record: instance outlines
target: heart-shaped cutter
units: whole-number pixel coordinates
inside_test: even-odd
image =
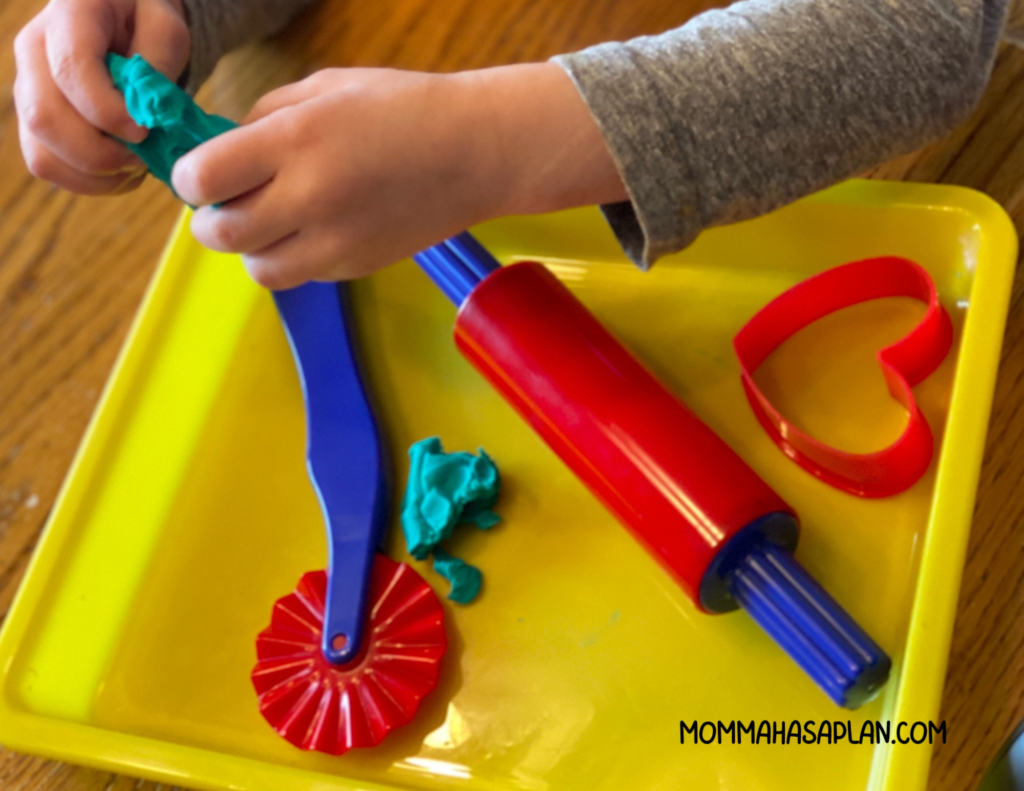
[[[914,397],[912,388],[935,370],[951,348],[954,330],[948,314],[940,302],[934,282],[924,267],[901,257],[878,257],[849,263],[826,271],[794,286],[761,309],[735,336],[733,343],[741,368],[741,379],[748,399],[761,425],[789,458],[826,483],[854,495],[870,498],[890,496],[906,490],[926,472],[933,454],[932,432]],[[839,450],[820,442],[786,419],[759,389],[752,374],[777,347],[801,329],[838,310],[875,299],[897,296],[911,297],[927,304],[927,311],[917,326],[901,340],[879,351],[877,356],[891,396],[907,410],[910,417],[903,433],[892,445],[873,453],[859,454]]]

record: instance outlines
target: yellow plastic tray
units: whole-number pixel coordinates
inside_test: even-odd
[[[180,224],[157,274],[0,637],[0,742],[11,748],[199,788],[286,791],[338,789],[821,789],[924,789],[931,745],[679,744],[679,721],[848,721],[857,734],[865,720],[936,720],[1016,254],[1013,228],[999,206],[980,194],[951,187],[851,182],[758,220],[705,233],[694,246],[642,275],[625,262],[596,210],[497,221],[476,230],[500,259],[540,258],[798,510],[804,523],[798,557],[894,657],[894,672],[883,696],[855,713],[837,709],[745,615],[703,616],[456,352],[450,337],[454,310],[409,261],[355,285],[357,321],[402,485],[409,443],[436,433],[450,450],[485,447],[503,470],[502,525],[485,534],[464,527],[454,551],[483,569],[486,589],[471,607],[445,606],[451,645],[440,682],[412,724],[389,735],[381,747],[336,758],[295,750],[261,720],[249,680],[256,634],[267,624],[273,600],[291,590],[301,573],[325,564],[325,541],[317,504],[304,472],[304,414],[294,368],[269,295],[248,281],[237,259],[203,251]],[[869,502],[829,489],[786,460],[760,429],[743,397],[730,339],[743,322],[775,295],[813,272],[881,253],[909,256],[930,269],[957,328],[955,352],[916,392],[942,449],[927,476],[901,496]],[[880,447],[900,434],[905,415],[888,397],[872,353],[913,326],[923,307],[909,300],[889,299],[836,313],[785,344],[760,373],[762,384],[793,417],[824,439],[856,451]],[[444,583],[421,562],[419,571],[441,592]],[[395,525],[391,553],[406,560]]]

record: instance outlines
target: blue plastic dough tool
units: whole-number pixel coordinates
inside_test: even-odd
[[[329,574],[322,644],[323,653],[332,663],[343,664],[354,659],[362,646],[369,581],[374,553],[381,550],[389,518],[385,461],[376,423],[359,374],[354,346],[344,308],[349,296],[346,284],[310,283],[294,289],[274,292],[274,299],[296,362],[306,405],[308,472],[322,509],[329,538]]]

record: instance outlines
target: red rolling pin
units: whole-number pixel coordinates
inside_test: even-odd
[[[800,527],[795,512],[726,444],[659,381],[540,263],[523,263],[502,267],[466,232],[413,257],[459,308],[454,328],[457,347],[674,578],[702,611],[716,613],[743,607],[836,703],[853,709],[873,698],[887,679],[891,660],[793,557]]]

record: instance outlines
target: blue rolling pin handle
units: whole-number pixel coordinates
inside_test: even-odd
[[[491,273],[500,267],[500,263],[468,232],[463,232],[439,244],[413,255],[413,259],[456,306],[461,306],[475,286]]]
[[[386,464],[380,437],[360,374],[348,316],[348,285],[316,282],[273,293],[297,366],[306,407],[308,471],[326,523],[329,540],[329,562],[322,651],[330,662],[341,665],[356,659],[363,644],[371,570],[374,554],[382,545],[388,521]]]
[[[730,575],[732,594],[737,602],[839,706],[854,709],[872,700],[887,680],[891,666],[890,658],[832,597],[813,579],[788,550],[769,542],[757,542],[740,559]]]
[[[500,264],[483,245],[467,231],[465,231],[448,239],[443,243],[444,247],[462,263],[473,274],[475,281],[474,285],[485,278],[492,272],[501,266]]]
[[[445,256],[445,249],[442,243],[413,255],[413,259],[451,301],[458,305],[463,300],[470,290],[460,270],[452,266]]]

